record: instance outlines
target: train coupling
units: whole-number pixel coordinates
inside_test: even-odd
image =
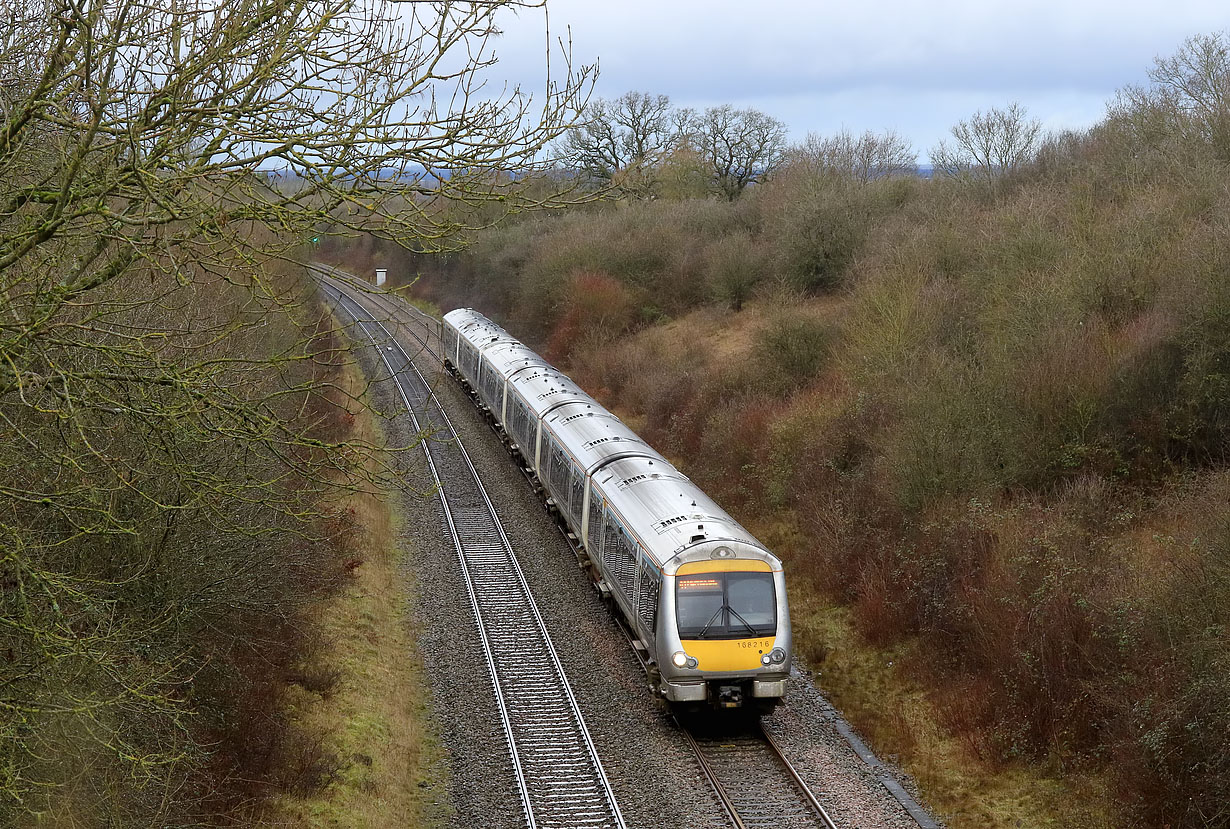
[[[716,702],[717,706],[723,708],[738,708],[742,706],[744,694],[743,688],[739,685],[720,685],[717,689]]]

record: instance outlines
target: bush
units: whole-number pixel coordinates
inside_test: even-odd
[[[753,348],[753,358],[765,372],[770,388],[779,392],[803,386],[825,368],[837,332],[831,323],[802,312],[782,312],[772,317],[757,331]]]
[[[0,824],[27,825],[41,812],[53,822],[130,825],[182,825],[219,820],[240,801],[260,796],[276,783],[277,746],[295,738],[280,707],[286,674],[312,640],[306,609],[345,577],[335,545],[346,524],[325,521],[318,507],[342,454],[330,454],[324,441],[346,434],[344,411],[324,393],[336,366],[333,337],[313,337],[315,320],[301,305],[266,304],[255,290],[209,277],[150,296],[148,274],[138,272],[96,291],[89,306],[62,311],[58,322],[76,338],[57,342],[47,353],[84,405],[67,407],[29,391],[1,397],[6,420],[25,439],[0,451],[0,486],[8,493],[37,492],[38,498],[12,498],[0,530],[5,554],[0,564],[0,613],[11,622],[0,634],[0,681],[11,706],[0,727]],[[282,302],[303,298],[301,274],[264,263]],[[134,330],[146,337],[138,350],[124,350]]]
[[[706,267],[708,284],[712,297],[735,311],[741,310],[744,303],[751,298],[753,291],[764,275],[764,254],[756,247],[749,233],[737,232],[718,240],[706,249]]]
[[[808,292],[827,292],[841,287],[847,270],[866,237],[868,218],[858,198],[848,191],[837,191],[816,200],[798,205],[771,225],[778,274],[792,287]]]

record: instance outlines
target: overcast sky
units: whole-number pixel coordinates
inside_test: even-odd
[[[1192,0],[1018,0],[1014,2],[937,0],[923,4],[894,0],[832,3],[780,0],[548,0],[552,38],[571,36],[575,61],[601,65],[595,95],[613,98],[629,90],[667,94],[676,105],[700,108],[724,103],[755,107],[787,123],[793,141],[809,133],[895,129],[911,141],[925,164],[928,149],[957,121],[979,110],[1018,100],[1048,128],[1085,127],[1099,120],[1117,88],[1144,81],[1155,56],[1172,54],[1187,36],[1230,28],[1230,3]],[[501,76],[540,89],[545,42],[542,11],[504,19],[504,37],[496,44]]]

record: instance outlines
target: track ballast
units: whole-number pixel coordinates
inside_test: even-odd
[[[448,534],[451,538],[469,594],[524,808],[526,824],[531,829],[579,827],[625,827],[622,815],[562,667],[499,519],[466,451],[425,378],[385,326],[351,298],[334,281],[321,281],[326,294],[378,351],[418,431],[432,435],[422,443],[437,488]]]

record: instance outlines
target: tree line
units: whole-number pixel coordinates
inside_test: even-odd
[[[630,91],[614,99],[597,98],[589,103],[558,149],[562,160],[593,186],[624,198],[641,199],[661,197],[692,198],[710,195],[734,202],[749,186],[763,183],[785,166],[799,165],[831,176],[866,182],[882,177],[918,174],[918,155],[908,141],[895,131],[854,133],[844,130],[831,137],[810,133],[801,145],[788,144],[786,124],[756,109],[721,105],[698,111],[685,107],[673,107],[667,95]],[[929,154],[936,175],[975,182],[993,191],[997,181],[1032,160],[1042,140],[1041,123],[1016,102],[977,113],[951,127],[951,139],[939,142]]]

